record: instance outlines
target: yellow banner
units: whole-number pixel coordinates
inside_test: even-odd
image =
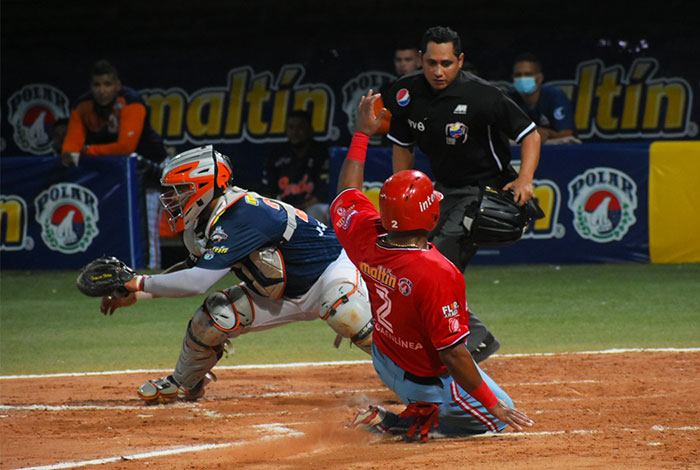
[[[700,187],[698,183],[700,176],[700,141],[673,141],[671,142],[654,142],[650,148],[649,211],[649,242],[650,258],[653,263],[675,263],[700,262]]]

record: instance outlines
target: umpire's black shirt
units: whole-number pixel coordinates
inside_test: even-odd
[[[525,136],[536,129],[536,125],[520,108],[497,87],[470,73],[461,71],[453,82],[443,90],[435,92],[420,71],[401,78],[390,87],[387,96],[382,97],[385,105],[392,113],[391,125],[387,137],[394,143],[403,147],[417,145],[429,158],[433,178],[441,184],[452,187],[478,184],[479,181],[490,179],[506,170],[511,158],[508,138],[520,143]]]

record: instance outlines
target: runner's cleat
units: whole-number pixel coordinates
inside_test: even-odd
[[[358,409],[349,427],[354,428],[366,429],[371,430],[380,424],[386,415],[386,411],[382,406],[376,405],[372,405],[367,409],[362,408]],[[383,428],[381,432],[385,432]]]

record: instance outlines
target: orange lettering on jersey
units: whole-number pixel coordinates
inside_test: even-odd
[[[263,202],[267,205],[275,209],[280,210],[280,205],[267,198],[262,198]]]
[[[381,265],[377,266],[371,266],[365,262],[361,262],[359,267],[362,272],[379,283],[388,287],[393,290],[397,287],[397,279],[391,272],[391,270],[386,268]]]

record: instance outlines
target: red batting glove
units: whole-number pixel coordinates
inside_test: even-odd
[[[418,402],[409,404],[405,410],[398,417],[410,417],[414,420],[406,435],[407,438],[412,438],[417,430],[420,429],[420,436],[421,442],[427,442],[428,438],[428,434],[431,429],[438,427],[439,406],[434,403]]]

